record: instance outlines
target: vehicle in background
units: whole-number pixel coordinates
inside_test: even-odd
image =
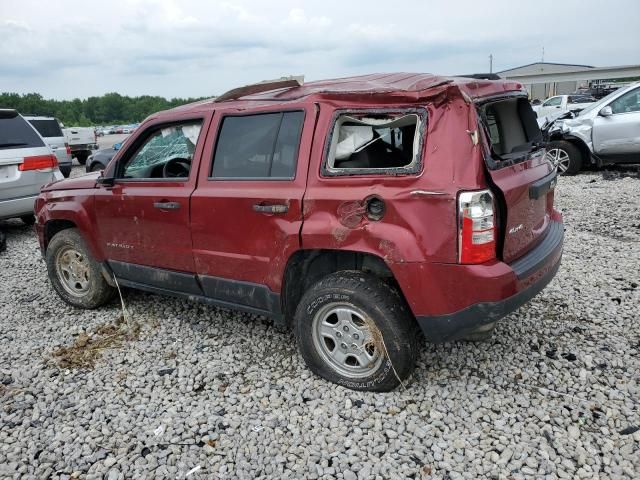
[[[628,163],[640,163],[640,83],[634,83],[625,88],[618,89],[582,110],[577,114],[569,112],[561,118],[546,125],[543,129],[549,141],[547,148],[547,156],[558,168],[559,173],[569,175],[577,173],[583,166],[592,165],[600,167],[607,164]]]
[[[58,167],[58,160],[34,126],[27,121],[13,109],[0,109],[0,219],[19,217],[27,224],[34,224],[34,202],[42,186],[56,180],[64,179]]]
[[[72,168],[72,159],[71,150],[59,122],[56,118],[48,116],[38,116],[24,115],[23,118],[27,120],[30,124],[34,126],[46,143],[57,157],[59,169],[65,178],[69,176]]]
[[[606,82],[608,83],[596,84],[590,87],[578,89],[574,94],[583,94],[590,95],[599,100],[621,88],[625,88],[634,82]]]
[[[553,207],[557,172],[545,155],[542,138],[525,90],[519,83],[405,73],[363,76],[301,84],[299,77],[241,87],[218,97],[215,102],[197,103],[151,115],[102,171],[46,186],[36,202],[36,230],[52,286],[62,299],[75,307],[96,308],[115,298],[116,284],[249,311],[292,327],[302,356],[311,370],[326,379],[356,390],[389,391],[414,370],[420,330],[432,342],[487,338],[499,320],[530,300],[550,282],[560,266],[564,231],[561,214]]]
[[[579,111],[595,102],[595,98],[589,95],[583,95],[574,94],[570,95],[559,95],[551,97],[546,100],[540,105],[533,105],[532,107],[539,119],[552,115],[556,115],[569,111]]]
[[[93,172],[97,171],[104,170],[113,157],[129,137],[125,137],[125,138],[122,142],[113,144],[112,148],[107,148],[98,150],[88,157],[87,161],[85,166],[86,172]]]
[[[84,165],[88,157],[94,150],[98,149],[96,131],[91,127],[72,127],[63,129],[64,132],[71,150],[72,156],[76,158],[80,164]]]

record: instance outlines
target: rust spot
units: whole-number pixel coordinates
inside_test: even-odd
[[[315,201],[311,200],[303,200],[303,204],[302,213],[303,218],[307,218],[309,214],[313,211],[315,205]]]
[[[364,217],[365,211],[366,210],[364,204],[360,201],[347,201],[349,202],[344,202],[339,205],[337,211],[338,218],[341,224],[348,228],[354,228],[359,225]]]
[[[341,243],[345,240],[349,233],[349,230],[345,228],[337,227],[333,229],[332,234],[334,238],[334,239],[337,243]]]

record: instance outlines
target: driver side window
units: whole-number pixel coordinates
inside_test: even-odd
[[[123,170],[123,178],[140,179],[184,179],[189,177],[192,161],[201,127],[202,121],[191,122],[164,126],[154,131],[150,135],[126,163]]]
[[[561,105],[562,101],[562,97],[558,97],[560,96],[556,97],[553,97],[548,100],[545,102],[544,102],[543,106],[556,106]]]
[[[629,92],[615,100],[610,105],[612,109],[613,114],[636,112],[640,111],[640,89],[636,89]]]

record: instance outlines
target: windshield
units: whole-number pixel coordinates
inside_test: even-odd
[[[618,95],[621,91],[621,89],[617,89],[609,94],[598,101],[592,104],[580,111],[579,116],[582,116],[594,110],[599,109],[603,105],[610,101],[614,97]]]
[[[34,129],[27,123],[21,116],[17,115],[10,118],[4,118],[0,117],[0,149],[18,148],[44,147],[44,143]]]
[[[56,119],[49,119],[47,120],[29,120],[29,121],[43,137],[47,138],[54,137],[62,137],[64,136],[60,127]]]

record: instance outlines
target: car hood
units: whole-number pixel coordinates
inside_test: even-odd
[[[94,172],[72,178],[68,178],[47,184],[42,188],[43,192],[47,191],[64,190],[86,189],[95,188],[96,184],[96,179],[100,176],[101,172]]]

